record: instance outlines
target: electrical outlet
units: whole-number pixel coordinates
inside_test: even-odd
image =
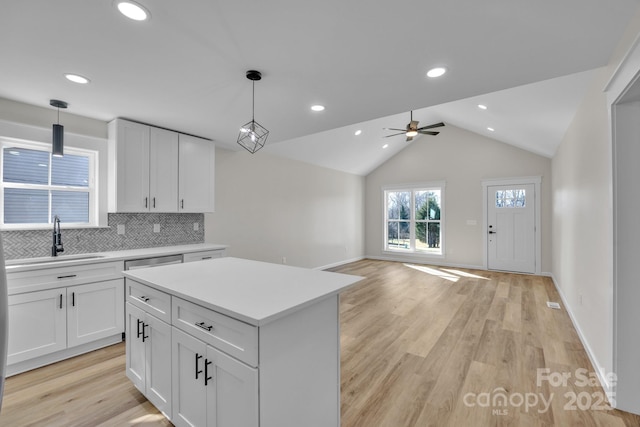
[[[194,224],[193,222],[193,229],[194,231],[198,231],[199,229],[199,223],[195,222]]]
[[[117,234],[120,235],[124,235],[125,233],[125,225],[123,224],[118,224],[117,227]]]
[[[160,224],[154,224],[153,227],[153,232],[155,233],[159,233],[160,231]]]

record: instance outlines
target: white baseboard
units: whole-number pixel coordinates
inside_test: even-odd
[[[610,396],[614,396],[615,390],[606,378],[606,374],[602,372],[601,367],[595,354],[590,346],[577,321],[565,296],[554,275],[550,273],[549,274],[560,297],[563,305],[568,314],[575,329],[594,369],[598,379],[608,399],[611,406],[615,408],[615,400],[610,399]]]
[[[474,265],[454,263],[450,263],[438,258],[428,259],[430,258],[422,258],[402,256],[388,256],[390,255],[380,256],[368,255],[363,258],[378,260],[400,262],[446,267],[459,268],[471,269],[480,270],[485,270],[487,269],[480,265]]]
[[[346,260],[340,261],[322,266],[318,267],[315,267],[314,270],[323,270],[331,268],[340,266],[346,264],[362,260],[366,258],[367,257],[361,256],[359,257],[358,257]]]

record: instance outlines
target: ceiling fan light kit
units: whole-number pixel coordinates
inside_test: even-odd
[[[240,132],[238,136],[237,143],[248,151],[253,154],[264,147],[269,133],[267,129],[254,120],[255,102],[255,81],[261,80],[261,72],[254,70],[248,70],[246,74],[247,79],[251,80],[253,88],[252,97],[252,120],[240,127]]]
[[[399,133],[394,134],[385,136],[385,138],[401,135],[405,134],[407,142],[412,140],[416,136],[419,134],[428,135],[434,136],[440,133],[437,131],[430,131],[427,129],[431,129],[446,126],[443,122],[436,123],[418,128],[419,121],[413,121],[412,110],[410,113],[410,122],[405,129],[385,128],[387,130],[398,131]]]

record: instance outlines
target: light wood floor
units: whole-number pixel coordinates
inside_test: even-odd
[[[576,370],[583,368],[587,375],[594,371],[565,311],[546,308],[546,301],[561,301],[549,278],[492,272],[453,269],[369,260],[364,260],[331,270],[368,277],[341,297],[341,333],[342,427],[469,426],[640,426],[640,417],[606,408],[579,410],[604,405],[600,400],[601,387],[576,383]],[[114,346],[8,379],[0,421],[0,426],[159,426],[170,425],[135,389],[124,375],[124,344]],[[572,374],[566,385],[554,387],[544,380],[537,386],[539,368],[548,368],[551,376]],[[506,407],[492,399],[501,394],[508,398]],[[551,402],[548,411],[540,399]],[[527,411],[522,399],[531,403]],[[571,396],[580,398],[572,403]]]

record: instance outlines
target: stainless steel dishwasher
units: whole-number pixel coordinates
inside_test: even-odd
[[[124,265],[126,270],[133,270],[137,269],[153,267],[163,265],[176,264],[183,263],[183,254],[179,254],[175,255],[162,256],[143,258],[125,261]]]

